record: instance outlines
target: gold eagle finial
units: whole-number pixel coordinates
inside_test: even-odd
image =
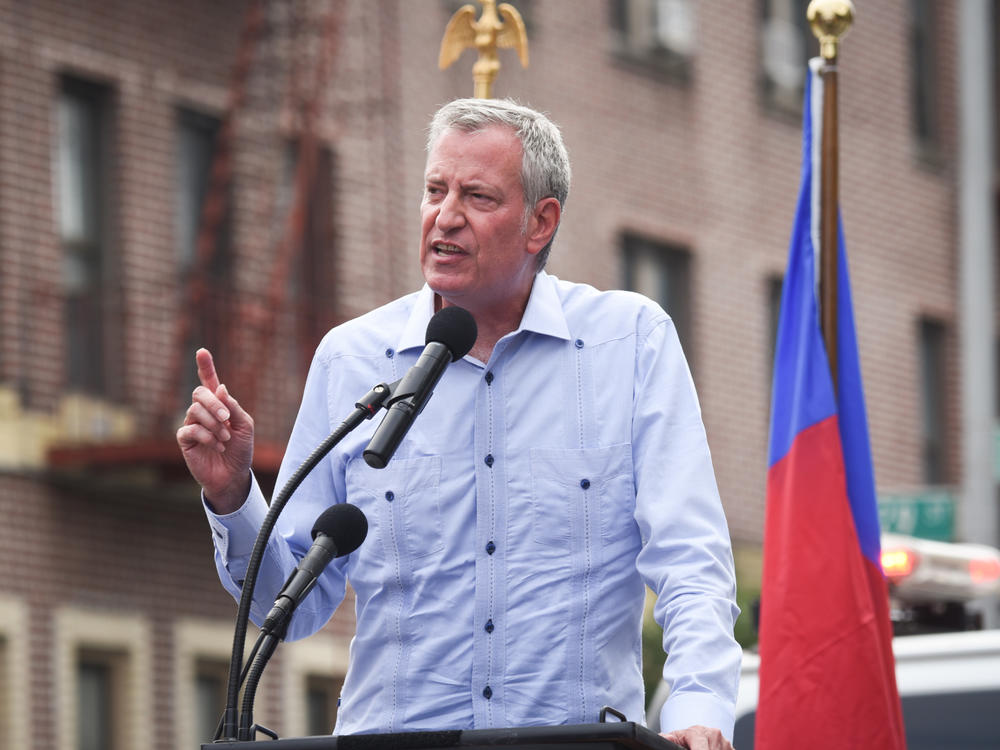
[[[525,25],[519,12],[509,3],[496,4],[496,0],[479,0],[484,9],[479,20],[475,20],[475,6],[467,4],[458,9],[449,21],[442,40],[439,58],[439,68],[443,70],[450,66],[468,47],[478,49],[479,56],[473,67],[474,93],[475,98],[492,98],[492,86],[500,67],[497,51],[498,47],[515,49],[523,67],[528,67],[528,51]]]

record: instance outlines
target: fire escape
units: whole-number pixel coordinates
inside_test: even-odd
[[[305,0],[254,0],[247,8],[229,84],[226,106],[216,133],[191,267],[178,285],[178,301],[171,346],[161,365],[165,373],[152,412],[139,418],[140,434],[128,441],[56,445],[48,450],[48,472],[54,483],[90,491],[129,490],[138,482],[162,494],[172,488],[190,495],[190,480],[174,438],[194,385],[194,349],[205,344],[215,353],[224,382],[252,414],[267,408],[275,384],[288,379],[272,375],[275,352],[294,352],[301,375],[319,335],[334,322],[332,302],[301,295],[301,285],[308,284],[314,258],[304,257],[303,247],[318,247],[332,241],[330,226],[330,161],[317,136],[326,93],[330,87],[335,49],[343,10],[339,3],[316,3]],[[254,212],[270,230],[253,238],[252,266],[263,265],[253,282],[239,286],[225,261],[232,252],[231,229],[243,219],[233,209],[237,170],[249,150],[280,150],[270,163],[282,166],[263,180],[264,188],[239,213]],[[284,441],[257,434],[253,467],[264,488],[273,483],[283,453]],[[299,340],[287,342],[288,320],[295,318]],[[246,262],[241,252],[235,265]]]

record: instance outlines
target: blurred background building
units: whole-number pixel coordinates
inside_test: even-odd
[[[255,469],[265,484],[273,482],[313,349],[328,328],[420,286],[416,257],[426,121],[439,104],[472,93],[472,51],[443,73],[436,66],[442,32],[459,2],[387,0],[136,0],[0,0],[0,592],[0,746],[62,749],[191,748],[211,735],[222,707],[235,606],[216,581],[208,525],[172,437],[196,382],[192,352],[203,344],[215,351],[223,382],[257,417]],[[715,3],[680,0],[516,0],[528,29],[531,63],[525,71],[508,51],[494,91],[547,111],[562,126],[574,166],[574,184],[549,271],[599,288],[634,288],[660,301],[677,323],[696,382],[737,554],[744,609],[759,590],[770,382],[780,289],[799,178],[802,86],[815,43],[805,23],[805,0]],[[887,0],[860,6],[840,59],[841,194],[883,528],[930,538],[997,543],[997,397],[996,212],[996,10],[986,1]],[[347,605],[320,635],[280,648],[262,684],[257,719],[285,736],[330,731],[354,616]]]

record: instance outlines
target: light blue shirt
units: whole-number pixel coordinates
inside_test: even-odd
[[[293,616],[289,638],[302,638],[322,627],[341,602],[348,579],[356,594],[357,625],[335,733],[339,734],[596,722],[605,704],[620,710],[632,721],[645,722],[640,637],[645,583],[658,595],[654,615],[664,628],[665,676],[673,690],[661,713],[661,731],[703,723],[731,736],[741,650],[733,639],[735,583],[730,543],[696,394],[672,321],[657,305],[635,293],[597,290],[538,274],[520,328],[499,341],[486,365],[469,356],[449,366],[426,407],[385,469],[371,469],[361,456],[382,414],[352,432],[306,479],[281,514],[266,550],[251,615],[259,624],[291,571],[310,546],[313,521],[331,503],[349,501],[364,510],[371,530],[359,551],[333,562]],[[329,331],[315,353],[299,413],[277,481],[278,487],[354,408],[355,402],[378,383],[398,380],[413,365],[423,347],[435,296],[428,287]],[[225,587],[237,598],[253,541],[268,506],[255,484],[245,506],[229,516],[208,515],[215,537],[217,566]]]

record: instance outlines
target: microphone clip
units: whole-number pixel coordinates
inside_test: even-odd
[[[372,419],[378,412],[383,407],[387,408],[391,405],[394,394],[402,380],[401,379],[389,384],[381,383],[375,386],[355,404],[356,408],[365,412],[364,418],[368,420]]]

